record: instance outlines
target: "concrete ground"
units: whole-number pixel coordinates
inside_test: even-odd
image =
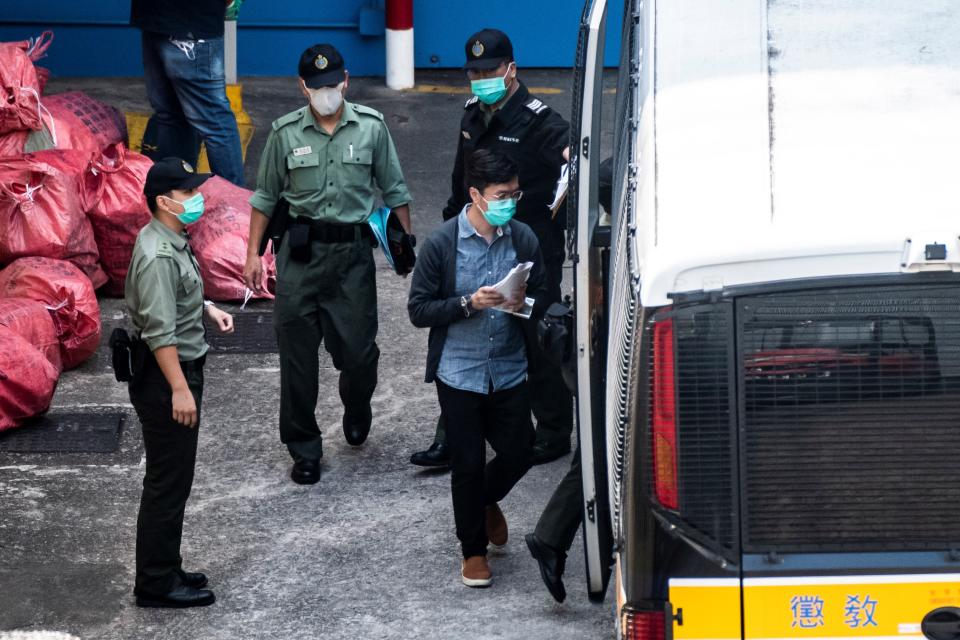
[[[454,532],[448,473],[423,472],[408,464],[409,454],[430,444],[437,407],[434,388],[422,382],[427,332],[413,329],[404,311],[408,282],[392,274],[379,255],[381,369],[372,435],[361,449],[347,446],[341,434],[335,371],[325,354],[321,361],[321,395],[317,412],[326,439],[322,482],[305,488],[288,481],[290,458],[277,437],[278,365],[277,355],[215,355],[209,358],[196,478],[186,517],[183,550],[186,569],[207,571],[219,601],[214,606],[200,610],[168,611],[138,609],[132,599],[134,531],[143,467],[142,441],[124,386],[114,381],[105,344],[91,361],[62,377],[51,412],[113,407],[127,415],[119,452],[108,455],[0,455],[0,631],[60,631],[85,639],[170,638],[544,638],[604,638],[613,635],[612,604],[591,605],[586,598],[581,538],[574,543],[566,575],[568,601],[559,605],[548,596],[523,542],[571,458],[532,469],[502,504],[512,534],[505,552],[490,556],[496,580],[491,590],[469,590],[459,582],[459,551]],[[394,137],[412,193],[415,231],[423,238],[440,222],[440,211],[446,199],[463,101],[465,81],[459,72],[420,73],[417,80],[438,90],[396,93],[383,88],[381,79],[353,79],[349,98],[382,111]],[[304,103],[292,78],[244,80],[244,105],[259,127],[245,163],[248,187],[254,184],[259,153],[271,120]],[[127,110],[149,111],[141,79],[53,79],[48,92],[78,89]],[[521,74],[530,86],[545,88],[540,97],[569,117],[571,73],[538,71]],[[127,321],[121,300],[102,300],[104,334]]]

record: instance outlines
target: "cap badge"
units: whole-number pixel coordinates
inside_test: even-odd
[[[185,172],[190,173],[194,173],[194,168],[188,162],[181,160],[181,165]]]
[[[318,55],[314,63],[315,67],[320,70],[324,70],[328,67],[329,63],[328,59],[322,55]]]
[[[476,58],[478,58],[482,56],[485,50],[484,44],[477,39],[472,46],[471,50],[471,54]]]

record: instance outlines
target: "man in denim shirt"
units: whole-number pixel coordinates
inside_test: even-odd
[[[456,531],[462,546],[461,580],[469,587],[489,587],[492,576],[486,557],[488,542],[501,547],[507,540],[507,524],[497,504],[530,468],[534,437],[527,386],[527,352],[534,345],[532,330],[545,301],[546,280],[536,237],[527,225],[511,220],[520,197],[516,163],[503,154],[479,149],[470,156],[466,178],[471,200],[457,216],[449,220],[429,238],[421,249],[408,300],[408,311],[414,326],[430,328],[426,381],[436,383],[441,410],[447,422],[447,440],[451,455],[451,482]],[[507,299],[493,287],[517,264],[533,262],[526,288]],[[522,308],[527,295],[537,301],[528,320],[510,313]],[[497,456],[485,465],[486,442],[490,443]]]

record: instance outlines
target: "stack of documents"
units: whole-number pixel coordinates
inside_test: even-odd
[[[492,286],[508,300],[515,298],[523,288],[529,277],[530,272],[533,266],[533,262],[527,262],[516,265],[500,282]],[[533,307],[535,300],[525,296],[525,302],[523,307],[517,311],[510,310],[501,305],[493,308],[525,319],[529,319],[532,313]]]

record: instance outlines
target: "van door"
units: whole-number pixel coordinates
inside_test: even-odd
[[[588,589],[591,600],[602,602],[611,573],[613,541],[608,494],[604,416],[606,337],[604,258],[610,252],[596,239],[599,217],[598,192],[598,174],[603,61],[607,6],[606,0],[588,0],[580,23],[576,63],[571,144],[571,180],[569,199],[571,257],[575,267],[575,357],[577,368],[577,419],[583,482],[584,536]]]

